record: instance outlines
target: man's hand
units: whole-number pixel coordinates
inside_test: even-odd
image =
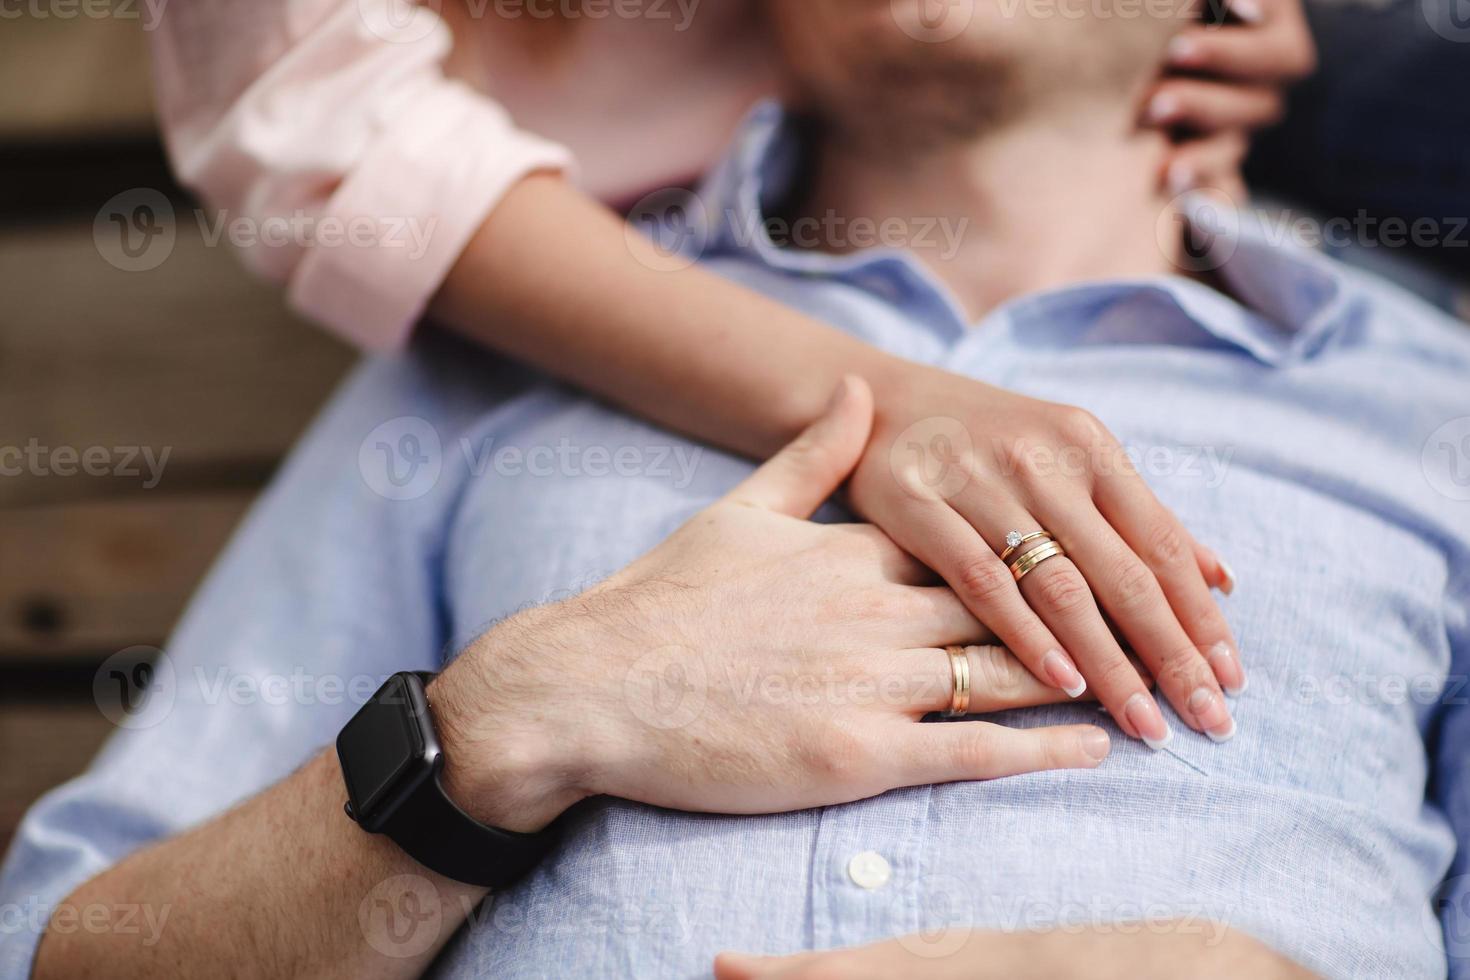
[[[724,953],[715,962],[715,980],[889,980],[900,977],[924,980],[1168,980],[1186,976],[1194,980],[1309,980],[1313,974],[1249,937],[1219,924],[1196,921],[1125,924],[1110,929],[1002,932],[976,930],[948,936],[943,955],[937,955],[931,937],[917,936],[857,948],[782,957],[757,957]]]
[[[1232,589],[1229,571],[1162,506],[1133,468],[1122,447],[1096,418],[1078,409],[1028,399],[954,374],[907,364],[879,384],[878,418],[871,443],[850,484],[850,498],[857,510],[950,583],[960,598],[1037,677],[1056,689],[1077,692],[1083,679],[1127,734],[1160,746],[1170,735],[1163,715],[1102,615],[1106,611],[1185,722],[1219,740],[1235,731],[1221,688],[1236,693],[1246,684],[1233,637],[1209,589]],[[1065,546],[1068,556],[1047,559],[1018,584],[1000,557],[1011,529],[1025,533],[1044,528]]]
[[[872,419],[872,397],[865,383],[849,378],[826,415],[723,499],[699,514],[655,550],[582,597],[516,618],[492,631],[458,659],[429,690],[448,758],[447,785],[459,804],[489,823],[515,830],[536,830],[581,796],[605,794],[693,812],[766,813],[851,801],[901,786],[989,778],[1042,769],[1095,767],[1109,752],[1107,733],[1091,724],[1014,730],[986,723],[918,724],[923,715],[949,707],[953,684],[946,646],[974,643],[987,634],[967,609],[931,572],[871,526],[815,524],[805,519],[843,482],[867,445]],[[1036,681],[1000,650],[971,647],[972,712],[1066,700],[1065,695]]]

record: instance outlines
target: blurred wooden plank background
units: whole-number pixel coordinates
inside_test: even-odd
[[[0,773],[0,850],[5,847],[21,814],[45,790],[80,771],[112,728],[92,700],[91,675],[106,656],[136,644],[161,647],[193,589],[272,470],[351,362],[350,351],[288,314],[276,289],[251,279],[227,245],[206,246],[185,195],[171,182],[152,128],[143,3],[137,17],[7,18],[0,39],[0,247],[0,548]],[[125,271],[110,264],[94,237],[93,221],[110,197],[137,187],[159,190],[173,203],[177,238],[163,264],[146,271]],[[94,446],[106,450],[110,471],[132,450],[139,476],[50,473],[58,449],[81,455]],[[30,445],[42,451],[43,468],[15,456]],[[164,462],[154,486],[143,451]]]
[[[57,139],[148,132],[152,121],[152,100],[147,61],[147,30],[152,20],[146,4],[132,0],[103,4],[98,0],[77,1],[68,9],[63,3],[39,8],[14,3],[0,33],[0,138]]]

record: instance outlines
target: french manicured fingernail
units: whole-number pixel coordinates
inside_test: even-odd
[[[1193,692],[1188,701],[1188,706],[1199,726],[1216,743],[1227,741],[1235,735],[1236,727],[1235,723],[1222,699],[1211,688],[1203,687]]]
[[[1238,658],[1227,643],[1220,641],[1207,652],[1206,659],[1227,694],[1232,697],[1237,697],[1246,691],[1248,684],[1248,679]]]
[[[1111,740],[1106,731],[1095,727],[1080,736],[1080,743],[1085,754],[1094,761],[1099,763],[1107,758],[1111,749]]]
[[[1190,38],[1183,35],[1177,35],[1170,41],[1167,51],[1169,60],[1173,63],[1179,65],[1184,65],[1193,61],[1199,52],[1199,46]]]
[[[1228,6],[1231,12],[1241,20],[1249,24],[1258,24],[1265,18],[1263,10],[1256,0],[1229,0]]]
[[[1086,691],[1086,682],[1071,659],[1059,650],[1053,650],[1045,654],[1041,661],[1043,669],[1051,683],[1072,698],[1080,697]]]
[[[1125,717],[1149,748],[1159,750],[1169,744],[1172,739],[1172,733],[1157,705],[1151,697],[1140,692],[1133,695],[1125,702],[1124,711]]]
[[[1147,112],[1149,119],[1155,123],[1162,123],[1167,122],[1179,112],[1180,107],[1179,100],[1174,96],[1168,93],[1159,93],[1150,101]]]
[[[1232,568],[1224,559],[1216,555],[1216,560],[1223,577],[1223,581],[1221,587],[1221,591],[1227,595],[1232,595],[1236,586],[1237,580]]]

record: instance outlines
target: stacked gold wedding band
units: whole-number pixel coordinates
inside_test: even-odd
[[[971,697],[971,684],[969,658],[963,646],[949,646],[945,649],[949,657],[953,683],[953,687],[950,708],[943,713],[945,717],[958,717],[968,714]]]
[[[1038,530],[1025,534],[1012,529],[1006,536],[1007,547],[1001,554],[1001,560],[1008,563],[1008,567],[1017,583],[1038,566],[1049,559],[1066,555],[1065,551],[1061,544],[1053,539],[1048,531]],[[1045,542],[1018,556],[1012,562],[1011,557],[1029,542],[1038,540]]]

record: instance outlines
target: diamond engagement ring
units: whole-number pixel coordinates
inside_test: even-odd
[[[1023,533],[1017,530],[1011,530],[1006,534],[1005,542],[1007,546],[1000,556],[1001,562],[1006,562],[1019,549],[1027,543],[1034,540],[1043,538],[1049,540],[1053,538],[1048,531],[1038,530],[1027,533]]]

